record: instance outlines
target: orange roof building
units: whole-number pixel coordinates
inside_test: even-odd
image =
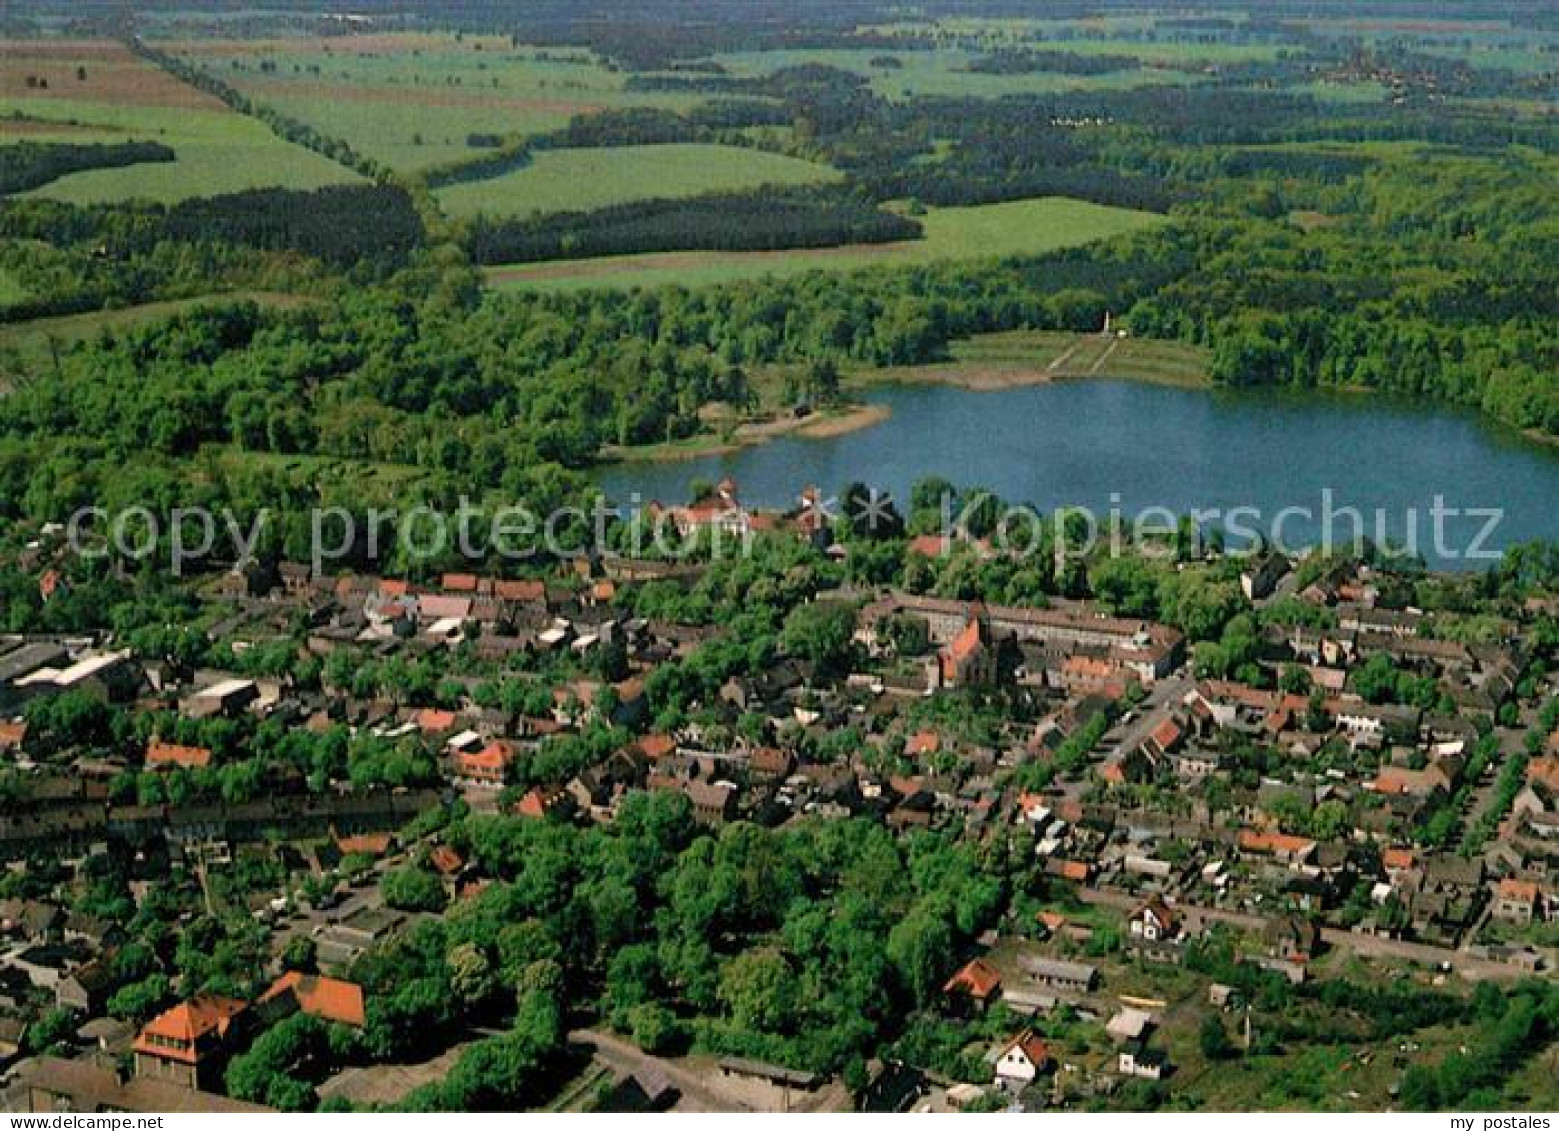
[[[137,1076],[171,1080],[190,1088],[197,1088],[213,1079],[215,1067],[222,1058],[229,1036],[248,1008],[246,1002],[224,997],[202,995],[177,1005],[149,1021],[139,1033],[132,1046]]]
[[[512,744],[501,740],[496,740],[473,752],[460,751],[455,754],[453,767],[455,775],[468,783],[500,789],[506,782],[508,770],[516,758],[516,750]]]
[[[194,769],[203,769],[209,767],[212,761],[212,752],[205,748],[154,741],[148,746],[145,757],[145,764],[148,769],[169,769],[173,768]]]
[[[311,975],[289,970],[280,976],[257,1001],[260,1006],[275,1006],[291,1000],[292,1008],[319,1018],[356,1028],[362,1028],[366,1022],[363,990],[354,983],[318,975]]]
[[[981,958],[975,958],[966,964],[950,977],[943,987],[944,995],[965,997],[982,1005],[989,1003],[1001,989],[1001,978],[995,968]]]

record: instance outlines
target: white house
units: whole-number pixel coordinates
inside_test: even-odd
[[[1017,1092],[1032,1084],[1038,1075],[1046,1069],[1050,1060],[1044,1040],[1031,1030],[1025,1030],[1002,1049],[996,1061],[994,1080],[996,1085],[1008,1091]]]

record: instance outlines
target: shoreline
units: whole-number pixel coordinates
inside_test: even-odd
[[[600,463],[657,463],[676,462],[730,454],[784,435],[795,435],[818,439],[838,437],[879,424],[891,416],[891,409],[883,404],[853,403],[798,418],[784,418],[739,424],[728,436],[695,436],[681,441],[636,447],[607,446],[602,449]]]

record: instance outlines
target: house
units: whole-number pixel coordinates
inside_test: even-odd
[[[572,795],[563,789],[544,789],[534,786],[514,806],[513,811],[516,815],[536,820],[557,816],[564,819],[572,816],[575,810],[575,801]]]
[[[1297,914],[1283,914],[1269,920],[1263,932],[1263,938],[1269,955],[1282,961],[1302,964],[1309,961],[1319,949],[1320,933],[1314,923]]]
[[[1494,918],[1503,923],[1515,926],[1526,926],[1534,920],[1539,902],[1539,890],[1536,883],[1509,878],[1498,881],[1492,913]]]
[[[99,958],[80,966],[68,974],[61,976],[55,985],[55,1004],[60,1008],[73,1010],[85,1016],[92,1016],[101,1012],[115,986],[111,961],[106,958]]]
[[[247,1004],[231,998],[203,995],[177,1005],[154,1018],[143,1027],[133,1045],[136,1076],[168,1081],[190,1089],[214,1086],[218,1082],[234,1037],[246,1018]]]
[[[1025,1030],[1001,1049],[996,1059],[994,1074],[995,1085],[1007,1092],[1016,1093],[1032,1085],[1040,1074],[1050,1066],[1051,1061],[1045,1041],[1032,1030]]]
[[[456,780],[462,784],[473,787],[499,789],[506,785],[508,772],[517,755],[517,751],[513,744],[502,740],[495,740],[477,750],[456,750],[452,757],[452,773]]]
[[[1143,1010],[1125,1006],[1115,1014],[1106,1025],[1106,1035],[1117,1045],[1132,1044],[1143,1040],[1153,1025],[1152,1015]]]
[[[1118,1070],[1122,1075],[1155,1080],[1162,1079],[1168,1069],[1167,1056],[1161,1051],[1138,1046],[1122,1050],[1118,1057]]]
[[[1174,940],[1182,928],[1179,918],[1159,896],[1154,896],[1131,913],[1129,921],[1129,930],[1132,937],[1149,942]]]
[[[726,822],[736,815],[737,792],[735,786],[728,782],[711,782],[694,779],[682,783],[682,791],[690,801],[694,818],[701,822],[710,824]]]
[[[1001,992],[1001,978],[995,968],[981,958],[975,958],[954,973],[943,986],[943,994],[953,1012],[964,1014],[977,1012],[983,1013]]]
[[[1248,601],[1261,600],[1272,593],[1289,568],[1287,559],[1282,555],[1268,552],[1255,559],[1240,575],[1240,583],[1243,594]]]
[[[184,706],[184,713],[193,718],[206,718],[218,716],[232,717],[238,715],[260,698],[260,690],[256,681],[240,678],[232,678],[219,681],[198,691],[188,699]]]
[[[1243,852],[1260,856],[1268,856],[1292,866],[1302,865],[1308,861],[1316,850],[1316,841],[1288,834],[1242,830],[1239,835],[1238,846]]]
[[[280,976],[257,1000],[256,1008],[267,1021],[301,1012],[329,1021],[360,1029],[366,1024],[364,997],[361,987],[351,982],[323,976],[289,971]]]
[[[174,744],[155,740],[148,745],[145,756],[145,767],[149,770],[167,770],[176,768],[189,770],[209,768],[212,761],[212,752],[207,748]]]

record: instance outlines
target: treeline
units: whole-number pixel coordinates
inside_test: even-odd
[[[116,168],[142,163],[174,161],[176,155],[170,147],[156,142],[142,141],[85,144],[67,143],[43,143],[24,140],[5,147],[5,161],[0,162],[0,195],[23,192],[40,187],[69,174],[92,169]]]
[[[166,205],[156,204],[73,206],[46,200],[16,199],[0,202],[0,267],[28,281],[28,296],[0,307],[0,317],[11,320],[66,314],[242,286],[290,289],[307,278],[298,255],[373,274],[396,268],[426,239],[422,221],[406,191],[390,185],[350,185],[311,190],[263,189]]]
[[[972,73],[1006,75],[1038,73],[1043,72],[1085,76],[1094,76],[1135,69],[1140,66],[1140,60],[1134,56],[1121,54],[1084,54],[1067,51],[1031,49],[1007,49],[978,57],[969,62],[966,69]]]
[[[749,191],[713,194],[682,200],[653,200],[615,206],[588,213],[565,213],[510,220],[477,218],[470,227],[467,243],[477,264],[493,264],[677,250],[742,251],[826,247],[855,243],[881,243],[919,238],[923,231],[914,220],[881,209],[844,189],[761,188]]]
[[[397,264],[424,241],[423,223],[407,191],[391,185],[344,185],[311,190],[259,189],[213,197],[190,199],[168,207],[163,230],[169,238],[191,242],[214,241],[272,251],[295,251],[345,268],[366,260]]]

